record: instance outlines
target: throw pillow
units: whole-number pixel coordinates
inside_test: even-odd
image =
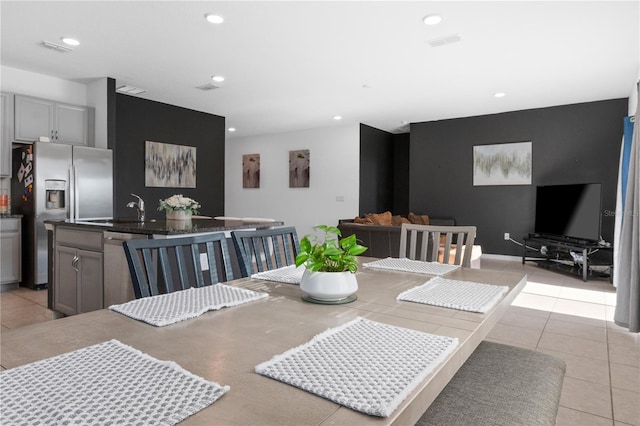
[[[373,223],[377,225],[381,225],[390,226],[392,223],[392,215],[390,211],[385,211],[387,212],[376,214],[369,214],[364,217],[366,217],[370,218],[373,222]]]
[[[358,216],[354,218],[354,223],[363,224],[373,224],[373,221],[369,218],[365,217],[363,218]]]
[[[392,216],[392,225],[395,226],[400,226],[404,223],[411,223],[408,219],[403,217],[400,215],[396,215]]]
[[[413,224],[424,225],[428,225],[430,224],[429,217],[428,215],[415,215],[414,213],[410,212],[408,216],[408,218],[409,222]]]

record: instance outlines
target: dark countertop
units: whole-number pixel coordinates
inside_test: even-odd
[[[21,214],[0,214],[0,219],[10,219],[21,218],[24,216]]]
[[[228,231],[249,228],[261,229],[285,224],[281,221],[267,222],[232,220],[200,219],[194,219],[185,222],[181,221],[151,220],[140,222],[134,219],[107,219],[105,220],[88,220],[84,221],[56,220],[45,220],[45,223],[55,226],[76,227],[86,229],[95,229],[116,232],[135,234],[144,234],[151,235],[155,234],[166,235],[172,235]]]

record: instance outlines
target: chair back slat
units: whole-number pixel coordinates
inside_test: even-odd
[[[274,228],[250,231],[233,231],[231,235],[240,265],[241,274],[244,278],[258,272],[262,272],[294,264],[296,256],[299,252],[299,242],[296,231],[294,227],[282,227],[280,228]]]
[[[477,228],[473,226],[443,226],[402,224],[400,242],[399,257],[417,260],[461,265],[465,267],[471,267],[471,257]],[[420,244],[420,251],[417,255],[418,240]]]
[[[143,240],[144,239],[126,240],[123,244],[132,279],[135,297],[140,298],[182,290],[192,287],[200,287],[234,279],[228,244],[224,233],[211,234],[187,237]]]

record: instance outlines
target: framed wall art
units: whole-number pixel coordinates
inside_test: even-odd
[[[196,147],[155,142],[149,141],[145,141],[145,186],[150,187],[161,187],[192,188],[196,188]]]
[[[310,152],[308,149],[302,150],[289,151],[289,187],[292,188],[309,187],[310,179]]]
[[[242,156],[242,172],[243,170],[242,180],[243,188],[260,188],[260,154],[246,154]]]
[[[517,142],[515,143],[507,143],[487,145],[478,145],[473,147],[473,186],[500,185],[530,185],[532,177],[532,142]]]

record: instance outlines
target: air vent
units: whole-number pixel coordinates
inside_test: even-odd
[[[63,53],[69,52],[73,50],[72,48],[44,40],[39,43],[43,47]]]
[[[207,83],[207,84],[195,87],[200,90],[207,91],[220,88],[221,86],[216,85],[212,83]]]
[[[461,41],[461,38],[459,34],[455,34],[451,35],[435,39],[428,40],[429,45],[432,47],[440,47],[449,44],[456,43]]]
[[[121,86],[116,89],[116,92],[131,95],[138,95],[142,93],[146,92],[146,90],[132,86],[126,85],[122,86]]]

